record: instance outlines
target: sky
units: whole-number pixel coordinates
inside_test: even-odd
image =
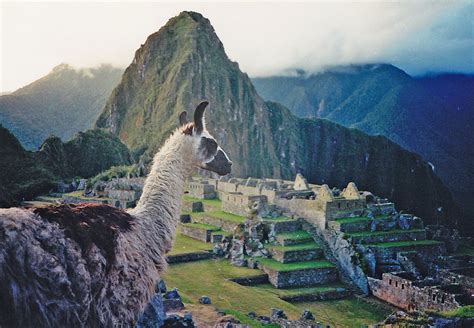
[[[414,75],[441,72],[474,73],[474,1],[434,1],[362,2],[347,1],[325,2],[205,2],[193,1],[184,3],[175,1],[135,2],[93,2],[89,1],[73,2],[11,2],[0,0],[1,33],[0,46],[0,92],[13,91],[45,75],[60,63],[67,63],[79,68],[108,63],[124,68],[131,63],[134,53],[150,34],[156,31],[172,17],[184,10],[198,11],[210,20],[222,42],[229,57],[239,63],[241,69],[252,77],[289,74],[300,68],[312,74],[329,66],[381,62],[391,63]]]

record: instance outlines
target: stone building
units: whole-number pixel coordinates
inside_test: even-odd
[[[384,273],[381,280],[369,277],[369,285],[373,295],[400,308],[410,311],[445,311],[457,308],[470,302],[468,293],[463,285],[454,283],[444,284],[439,280],[431,279],[417,280],[412,272],[398,272],[396,273]]]
[[[210,183],[206,180],[201,180],[203,181],[189,181],[187,190],[188,190],[190,196],[201,199],[212,199],[216,198],[216,194],[215,185]]]

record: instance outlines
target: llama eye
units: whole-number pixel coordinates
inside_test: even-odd
[[[201,143],[199,148],[202,152],[206,159],[207,158],[208,158],[215,155],[217,151],[218,147],[218,146],[217,142],[213,139],[205,137],[201,137]]]

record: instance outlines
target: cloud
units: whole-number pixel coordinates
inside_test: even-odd
[[[148,35],[158,30],[171,17],[183,10],[196,10],[209,18],[232,60],[238,61],[241,68],[252,76],[281,74],[298,67],[314,73],[329,65],[375,62],[391,62],[414,74],[435,71],[451,71],[474,72],[472,24],[473,5],[468,2],[418,2],[372,3],[343,2],[333,3],[201,3],[197,2],[187,3],[16,3],[2,2],[1,80],[0,91],[13,90],[44,75],[53,67],[62,62],[66,62],[78,67],[94,66],[104,62],[125,68],[131,61],[135,51],[145,40]]]

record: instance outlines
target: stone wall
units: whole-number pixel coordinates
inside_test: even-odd
[[[214,184],[210,184],[206,181],[200,182],[196,182],[192,181],[188,183],[188,189],[189,195],[195,198],[204,199],[212,199],[216,198],[216,193]]]
[[[258,195],[250,196],[239,193],[223,193],[221,196],[222,206],[222,210],[226,212],[246,217],[251,213],[251,209],[255,208],[256,203],[267,204],[267,200],[266,196]]]
[[[333,282],[337,280],[337,271],[335,267],[325,268],[309,269],[289,271],[275,271],[266,267],[262,267],[263,271],[268,275],[270,283],[277,288],[301,287],[305,287],[318,284],[323,284]]]
[[[275,200],[275,204],[280,207],[283,208],[289,212],[294,216],[303,218],[315,225],[321,229],[326,229],[326,222],[325,215],[322,203],[314,200],[302,199],[293,199],[277,198]]]
[[[422,310],[443,311],[454,309],[460,306],[456,299],[454,294],[445,291],[435,286],[419,287],[411,280],[400,275],[404,273],[395,274],[389,273],[384,273],[381,280],[373,278],[369,278],[369,285],[373,295],[385,301],[408,311]]]
[[[189,237],[205,242],[210,242],[211,238],[212,231],[210,230],[203,229],[190,226],[182,225],[181,226],[181,233]]]

